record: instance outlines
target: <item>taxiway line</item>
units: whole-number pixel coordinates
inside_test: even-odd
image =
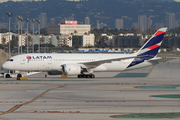
[[[43,95],[51,90],[57,89],[62,87],[63,86],[58,86],[60,87],[57,87],[49,89],[42,93],[41,94],[30,101],[17,105],[7,111],[2,113],[1,115],[0,113],[0,116],[3,115],[13,112],[22,106],[25,105],[29,104],[33,102],[40,97],[43,96]]]
[[[150,73],[151,73],[155,66],[156,65],[154,65],[149,72],[145,77],[148,77]]]

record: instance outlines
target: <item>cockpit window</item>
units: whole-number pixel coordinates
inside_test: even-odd
[[[13,59],[9,59],[6,61],[13,61]]]

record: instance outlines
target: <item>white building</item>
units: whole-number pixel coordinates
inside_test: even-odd
[[[176,25],[175,13],[166,13],[166,25],[168,28],[169,29],[173,29],[177,26]]]
[[[67,46],[72,47],[72,35],[61,35],[63,36],[59,36],[61,37],[59,41],[59,46],[63,45]]]
[[[152,24],[152,22],[151,18],[147,18],[147,29],[151,28]]]
[[[117,28],[119,30],[124,28],[124,24],[123,19],[116,19],[115,22],[115,28]]]
[[[90,24],[90,19],[91,18],[87,17],[85,19],[85,24]]]
[[[68,34],[68,35],[73,33],[75,35],[81,36],[85,34],[86,33],[88,33],[91,29],[91,25],[83,25],[79,24],[81,25],[76,25],[64,24],[60,24],[60,34]],[[76,34],[75,32],[76,30]]]
[[[113,47],[116,43],[115,39],[116,41],[116,39],[114,35],[101,34],[103,35],[100,36],[104,39],[104,43],[108,44],[106,45],[109,46],[113,45]]]
[[[20,45],[25,46],[27,44],[26,41],[27,36],[25,34],[23,35],[19,35],[19,46],[22,46]],[[22,45],[21,42],[21,36],[22,38]]]
[[[0,44],[7,44],[9,41],[9,32],[5,33],[0,33]],[[10,42],[12,39],[12,35],[14,34],[10,32]],[[3,41],[3,37],[4,39],[6,41]]]
[[[91,34],[87,35],[83,35],[81,38],[81,43],[83,47],[94,46],[95,37],[94,34]]]
[[[43,28],[47,28],[47,14],[46,13],[42,13],[39,15],[40,25],[41,30]]]
[[[97,19],[97,29],[100,29],[99,19],[98,21]]]
[[[55,18],[51,18],[50,20],[50,24],[53,25],[55,25]]]
[[[134,36],[134,33],[128,33],[124,34],[120,33],[119,36]]]
[[[139,27],[144,33],[147,29],[147,19],[146,15],[138,15],[138,21]]]
[[[19,48],[21,45],[24,46],[27,44],[26,41],[27,35],[25,34],[21,35],[19,35]],[[18,37],[18,34],[12,34],[16,37]],[[22,38],[22,45],[21,42],[21,36]]]

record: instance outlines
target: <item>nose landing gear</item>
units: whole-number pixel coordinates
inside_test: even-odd
[[[17,78],[21,78],[22,76],[23,75],[19,74],[18,73]]]

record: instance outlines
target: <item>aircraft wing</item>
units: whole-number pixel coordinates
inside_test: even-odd
[[[151,61],[166,62],[170,60],[176,59],[178,58],[165,58],[161,57],[163,58],[159,57],[157,57],[148,61],[152,62]]]
[[[132,55],[134,56],[125,57],[110,59],[101,60],[97,61],[88,62],[78,63],[81,64],[82,67],[85,68],[94,68],[102,64],[107,63],[111,63],[113,61],[118,61],[128,59],[135,58],[138,56],[136,55]]]

